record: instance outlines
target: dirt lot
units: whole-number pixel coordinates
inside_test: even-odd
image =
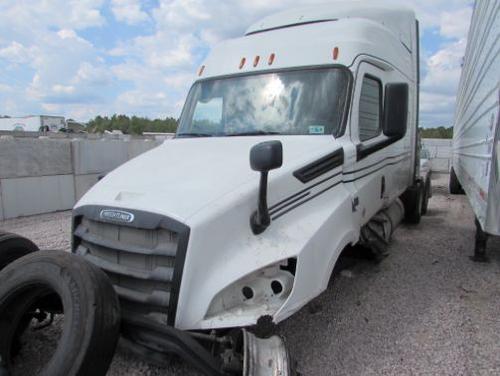
[[[434,180],[434,196],[431,200],[428,214],[418,226],[401,226],[396,232],[390,248],[390,256],[378,264],[365,259],[358,259],[336,277],[325,292],[297,314],[280,325],[279,330],[285,337],[303,375],[500,375],[500,240],[490,240],[488,252],[491,263],[481,264],[471,262],[468,257],[472,252],[474,240],[473,215],[465,196],[449,196],[446,191],[447,176]],[[70,212],[63,212],[0,222],[0,229],[16,232],[32,239],[42,248],[68,249],[70,237]],[[108,375],[197,375],[191,368],[175,361],[169,368],[156,368],[118,350]],[[47,346],[53,339],[50,331],[31,339],[30,344],[33,349]],[[25,368],[35,368],[26,363]]]

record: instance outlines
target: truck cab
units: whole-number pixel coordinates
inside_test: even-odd
[[[183,331],[203,331],[254,326],[263,320],[279,323],[297,311],[325,289],[339,255],[346,246],[370,239],[366,227],[375,216],[403,203],[407,213],[417,206],[413,193],[418,182],[417,122],[418,118],[418,24],[411,10],[374,4],[337,3],[286,11],[263,19],[250,26],[244,36],[223,42],[214,48],[200,67],[186,100],[175,138],[123,165],[107,175],[75,205],[73,217],[73,251],[107,271],[120,297],[125,317],[137,317]]]

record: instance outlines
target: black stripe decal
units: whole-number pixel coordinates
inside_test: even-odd
[[[344,175],[351,174],[363,171],[375,166],[376,166],[387,160],[401,157],[410,154],[410,152],[409,151],[400,154],[387,157],[380,160],[375,163],[372,164],[358,169],[356,170],[347,171],[343,172]]]
[[[344,154],[343,147],[307,165],[294,172],[293,175],[304,184],[336,168],[341,166],[344,162]]]
[[[279,210],[273,210],[281,206],[279,209],[280,210],[293,203],[297,201],[298,200],[293,200],[292,202],[288,202],[291,200],[295,198],[300,195],[307,193],[306,195],[309,195],[311,189],[321,184],[338,176],[342,174],[342,172],[339,172],[326,178],[325,178],[318,182],[292,195],[277,203],[270,207],[269,208],[270,211],[274,211],[275,212]]]
[[[305,189],[294,194],[270,208],[272,217],[272,220],[276,220],[283,215],[322,194],[333,188],[341,183],[349,183],[363,178],[381,170],[382,169],[388,166],[396,165],[410,158],[409,155],[399,160],[389,163],[384,164],[384,165],[361,176],[348,180],[341,180],[316,193],[309,197],[311,189],[324,182],[342,174],[341,172],[333,175]],[[385,159],[363,169],[365,169],[378,165],[381,162],[385,160],[403,156],[409,153],[405,153],[398,155],[385,158]],[[348,174],[364,170],[360,168],[360,170],[348,172]],[[307,197],[305,200],[300,201],[301,199]],[[290,205],[295,203],[295,205],[291,206]]]
[[[305,197],[306,197],[312,192],[308,191],[298,196],[292,200],[286,203],[281,206],[276,207],[275,209],[269,210],[270,215],[272,215],[281,210]]]
[[[363,175],[350,180],[345,180],[342,182],[347,183],[353,182],[355,181],[363,178],[372,174],[373,173],[377,172],[386,167],[398,164],[403,161],[409,159],[409,157],[406,157],[394,162],[388,163],[378,168]]]
[[[275,220],[292,210],[300,206],[318,196],[333,188],[343,182],[341,180],[320,191],[306,199],[292,206],[273,217],[272,216],[272,220]]]

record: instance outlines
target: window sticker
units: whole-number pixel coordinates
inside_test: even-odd
[[[316,125],[312,125],[314,126],[309,126],[309,134],[324,134],[325,128],[324,126]]]

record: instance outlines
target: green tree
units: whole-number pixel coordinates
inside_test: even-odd
[[[105,131],[119,130],[126,134],[136,134],[140,135],[144,132],[155,132],[172,133],[176,131],[178,122],[175,118],[169,117],[162,119],[152,119],[134,116],[130,117],[120,114],[115,114],[109,118],[106,116],[103,117],[99,115],[89,121],[87,125],[87,130],[92,133],[102,133]]]
[[[421,128],[421,137],[424,138],[434,138],[445,139],[449,139],[453,138],[453,127],[447,127],[439,126],[441,127],[433,128]]]

